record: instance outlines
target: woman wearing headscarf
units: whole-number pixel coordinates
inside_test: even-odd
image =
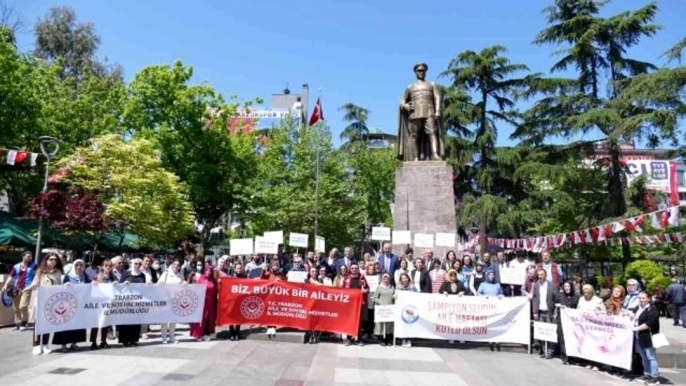
[[[458,275],[456,270],[450,269],[447,275],[447,280],[442,284],[439,293],[447,295],[464,295],[466,290],[462,282],[458,279]]]
[[[582,297],[580,297],[577,306],[577,310],[584,312],[595,313],[604,313],[606,308],[601,298],[595,295],[595,291],[592,285],[587,284],[582,286]],[[580,360],[587,368],[598,369],[598,364],[594,362],[585,360]]]
[[[232,279],[246,279],[247,277],[244,271],[244,265],[240,262],[236,262],[233,267],[233,274],[229,277]],[[229,325],[229,340],[236,341],[240,340],[240,331],[241,325]]]
[[[606,313],[610,315],[620,315],[622,312],[622,307],[626,294],[624,287],[620,285],[615,285],[612,289],[611,295],[609,299],[605,303]]]
[[[114,283],[116,282],[113,272],[113,265],[110,259],[104,259],[101,263],[101,265],[95,278],[92,282],[94,285]],[[110,347],[107,342],[107,336],[112,326],[105,326],[101,328],[92,328],[90,331],[91,350],[95,350],[99,348],[108,348]],[[100,332],[101,342],[98,348],[97,341],[98,331]]]
[[[476,296],[479,287],[485,280],[485,276],[483,270],[483,265],[481,262],[477,262],[475,270],[470,277],[469,294]],[[465,266],[463,262],[463,272]]]
[[[53,338],[53,345],[61,345],[63,352],[70,351],[78,351],[78,343],[86,341],[86,329],[79,329],[77,330],[71,330],[56,332]],[[69,273],[65,276],[63,281],[65,286],[85,284],[89,284],[90,280],[85,273],[85,264],[82,259],[78,259],[73,262],[72,268]]]
[[[395,297],[395,291],[391,284],[391,279],[389,273],[383,273],[380,283],[375,292],[374,291],[373,301],[375,305],[392,305]],[[393,339],[393,322],[377,322],[375,324],[374,333],[382,346],[392,345]]]
[[[184,279],[181,272],[181,264],[178,260],[174,260],[170,265],[168,270],[162,273],[157,283],[159,285],[176,285],[184,283]],[[170,343],[174,344],[178,342],[175,337],[175,333],[176,323],[161,323],[161,340],[163,344]]]
[[[575,288],[573,282],[568,281],[563,284],[561,292],[557,292],[554,297],[556,309],[554,319],[557,324],[558,347],[560,351],[560,354],[563,364],[569,364],[569,359],[566,353],[566,349],[562,327],[560,314],[564,308],[576,309],[578,304],[579,297],[575,293]]]
[[[217,287],[213,273],[213,267],[207,264],[204,268],[202,276],[197,281],[198,284],[204,284],[206,287],[204,307],[201,322],[199,323],[190,323],[190,335],[198,341],[209,341],[211,334],[215,334],[217,301]]]
[[[41,286],[49,286],[60,285],[62,282],[63,268],[62,263],[57,254],[49,254],[44,257],[36,271],[35,277],[30,286],[22,290],[27,293],[36,290],[32,295],[30,309],[35,311],[37,299],[37,288]],[[49,334],[34,335],[33,350],[33,355],[48,354],[52,351],[49,347]]]
[[[137,346],[140,338],[141,326],[139,323],[134,325],[125,325],[117,326],[119,333],[119,343],[123,344],[124,347]],[[140,258],[136,258],[131,261],[130,270],[123,274],[120,281],[125,285],[132,284],[144,284],[147,282],[146,275],[141,270],[142,261]]]
[[[491,270],[487,272],[487,279],[478,286],[477,295],[482,296],[495,296],[502,297],[503,295],[502,287],[495,280],[495,271]]]

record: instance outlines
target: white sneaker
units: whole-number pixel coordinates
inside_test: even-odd
[[[162,339],[161,343],[163,344],[167,344],[170,342],[166,339]]]
[[[24,331],[26,330],[26,326],[22,326],[24,325],[20,326],[19,331]]]
[[[202,337],[203,341],[209,341],[211,340],[210,337],[211,336],[206,335]]]
[[[43,353],[43,349],[42,346],[34,346],[32,350],[32,354],[35,355],[41,355]]]
[[[177,344],[180,342],[176,340],[177,339],[172,338],[170,339],[169,339],[168,343],[173,344]]]
[[[42,350],[43,354],[45,354],[46,355],[51,353],[52,351],[49,347],[49,346],[45,345],[47,346],[43,346]]]

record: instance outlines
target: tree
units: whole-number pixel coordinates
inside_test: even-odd
[[[115,224],[151,243],[162,245],[168,245],[184,238],[192,232],[193,219],[191,206],[188,201],[184,185],[180,183],[178,177],[163,168],[159,152],[151,141],[143,139],[137,139],[127,142],[117,135],[110,134],[94,138],[91,142],[91,146],[79,148],[76,153],[61,160],[59,164],[63,169],[61,183],[88,192],[81,196],[97,198],[105,207],[103,215],[110,224]]]
[[[64,6],[51,8],[47,16],[36,24],[35,29],[36,40],[34,54],[38,57],[59,65],[61,69],[60,74],[62,78],[71,77],[79,81],[84,73],[100,76],[109,75],[121,79],[121,68],[116,66],[110,71],[105,63],[99,61],[95,55],[100,44],[100,37],[96,34],[94,25],[89,22],[79,24],[75,11],[69,7]]]
[[[344,153],[333,151],[330,132],[320,124],[313,127],[300,129],[298,124],[292,118],[284,121],[271,132],[271,139],[260,155],[256,173],[252,179],[247,193],[252,197],[250,210],[244,216],[255,235],[267,231],[281,229],[287,232],[296,232],[312,234],[316,210],[315,201],[315,176],[317,147],[320,146],[320,189],[318,234],[326,238],[327,245],[341,246],[351,244],[358,233],[363,220],[364,204],[360,196],[354,194],[353,186],[349,172],[345,167],[346,161]],[[314,244],[312,236],[309,241]]]
[[[579,72],[575,79],[540,79],[532,90],[542,93],[544,97],[538,100],[526,114],[527,124],[520,126],[513,137],[540,144],[545,138],[556,136],[570,138],[579,134],[601,134],[609,155],[605,168],[607,199],[599,209],[605,217],[622,216],[627,210],[627,201],[623,191],[626,185],[625,172],[620,157],[620,143],[644,137],[654,147],[663,139],[675,140],[676,120],[653,107],[635,105],[626,95],[638,75],[645,74],[655,69],[655,65],[627,57],[627,52],[644,38],[652,36],[660,27],[652,23],[658,8],[653,2],[637,10],[624,12],[607,18],[598,16],[604,2],[589,0],[558,0],[546,10],[549,26],[539,34],[534,43],[564,47],[555,53],[564,56],[551,68],[552,72],[565,70],[572,66]],[[630,258],[629,246],[625,250],[625,265]]]
[[[365,210],[365,217],[364,222],[374,224],[383,223],[391,227],[393,220],[389,205],[394,201],[395,185],[395,169],[400,166],[400,162],[397,158],[395,148],[376,149],[372,150],[363,142],[351,143],[347,164],[352,169],[354,194],[364,200]]]
[[[212,87],[205,85],[187,85],[193,74],[193,69],[177,62],[172,65],[150,66],[139,72],[129,86],[129,96],[124,113],[124,122],[130,134],[152,140],[161,151],[161,159],[164,166],[178,176],[189,188],[189,196],[197,220],[203,227],[200,237],[203,248],[210,238],[210,231],[224,215],[230,213],[241,214],[246,211],[248,197],[245,190],[256,170],[255,135],[248,130],[229,130],[229,119],[236,113],[237,104],[226,104],[221,96]]]
[[[369,130],[367,126],[367,121],[369,113],[369,110],[351,103],[346,103],[338,109],[345,112],[343,120],[351,123],[343,129],[339,138],[347,140],[341,146],[341,150],[350,151],[353,145],[353,143],[366,140],[369,134]]]
[[[466,150],[479,155],[471,168],[467,169],[472,174],[464,180],[470,180],[476,189],[470,189],[472,195],[476,200],[472,207],[465,209],[472,213],[477,213],[481,251],[486,250],[486,239],[488,228],[500,206],[501,198],[494,196],[497,181],[493,178],[499,162],[495,148],[498,130],[496,122],[504,122],[516,125],[513,99],[516,92],[524,88],[530,79],[512,77],[517,73],[528,71],[528,67],[522,64],[512,64],[503,54],[508,50],[500,45],[485,48],[479,52],[468,50],[457,55],[441,75],[451,78],[451,96],[446,107],[452,111],[465,107],[469,118],[465,125],[462,118],[448,128],[465,132],[469,126],[474,128],[467,134],[473,139]],[[464,98],[464,90],[475,94],[475,101],[469,101]],[[450,102],[456,103],[458,107],[450,106]],[[499,157],[506,157],[504,153]]]

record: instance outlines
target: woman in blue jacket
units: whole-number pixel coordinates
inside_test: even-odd
[[[479,296],[502,296],[503,294],[502,288],[499,283],[495,282],[495,272],[491,270],[492,271],[488,271],[486,281],[480,284],[476,294]]]

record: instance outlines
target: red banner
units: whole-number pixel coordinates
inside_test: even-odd
[[[291,282],[247,279],[221,279],[217,321],[219,325],[235,325],[240,324],[287,327],[300,329],[332,332],[357,336],[358,332],[362,298],[360,289],[346,289]]]

